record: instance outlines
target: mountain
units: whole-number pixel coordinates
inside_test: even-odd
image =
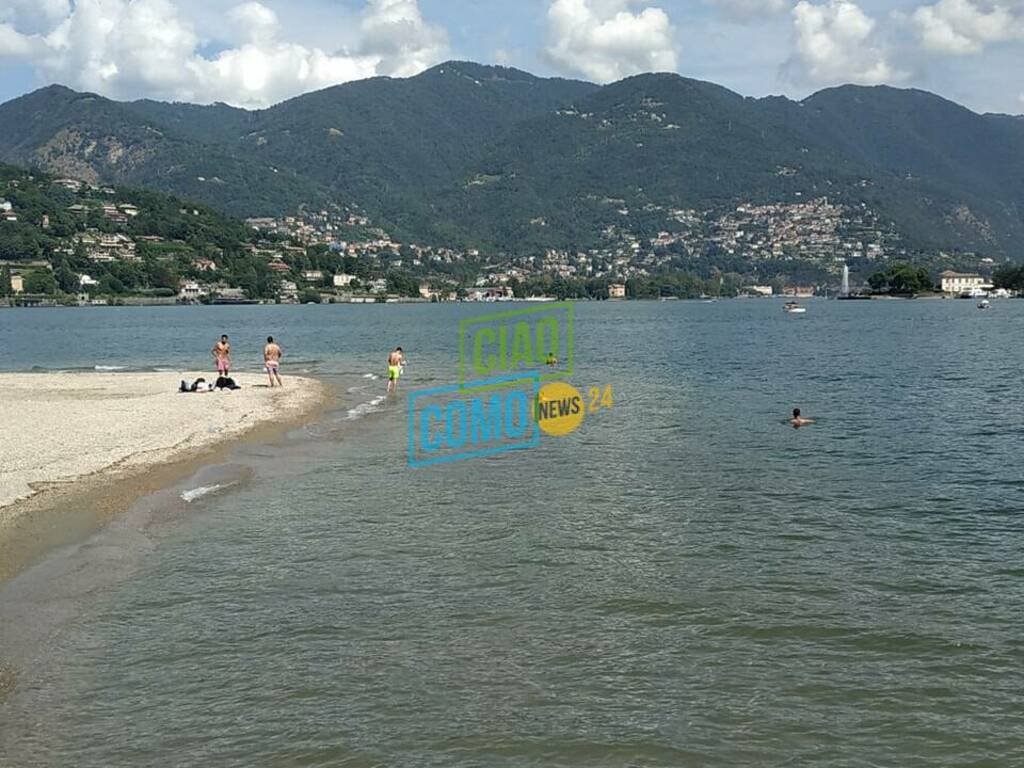
[[[923,91],[847,86],[825,90],[799,102],[779,97],[748,99],[716,85],[667,74],[641,75],[602,87],[578,81],[539,78],[514,69],[450,61],[409,79],[372,78],[300,96],[264,110],[248,111],[219,104],[204,106],[143,101],[120,103],[53,85],[0,106],[0,159],[101,180],[142,185],[198,199],[237,215],[278,215],[331,200],[357,206],[402,236],[417,240],[473,245],[520,253],[548,247],[594,246],[609,226],[658,233],[670,209],[727,209],[743,202],[768,203],[823,197],[851,206],[867,206],[915,248],[977,251],[995,255],[1014,254],[1024,240],[1024,119],[979,114]]]
[[[823,196],[852,205],[866,203],[897,227],[915,247],[961,249],[998,253],[1014,252],[1024,238],[1024,126],[976,114],[936,96],[919,91],[849,86],[822,92],[798,103],[783,98],[747,99],[712,84],[662,74],[637,76],[605,87],[567,109],[525,122],[475,164],[477,175],[492,187],[467,188],[444,212],[500,227],[502,239],[531,237],[528,221],[547,212],[548,230],[567,234],[563,243],[585,241],[595,226],[617,222],[600,200],[610,198],[634,212],[653,205],[702,209],[745,201],[764,203],[791,201],[798,197]],[[556,206],[556,200],[572,201],[572,205]]]
[[[457,177],[466,161],[479,147],[523,118],[546,112],[596,89],[591,83],[535,77],[512,69],[465,64],[439,66],[411,79],[374,78],[307,94],[261,111],[247,111],[220,104],[207,106],[149,101],[121,103],[54,85],[0,105],[0,135],[6,136],[0,159],[88,179],[140,184],[218,205],[230,213],[251,216],[292,212],[302,203],[317,205],[339,196],[362,203],[375,212],[396,190],[421,192]]]

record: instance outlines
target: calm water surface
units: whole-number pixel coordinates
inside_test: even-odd
[[[214,765],[219,766],[1024,766],[1024,472],[1021,468],[1024,302],[1003,301],[980,313],[971,302],[810,302],[807,316],[786,316],[775,301],[579,304],[576,309],[576,386],[613,385],[616,403],[570,436],[500,457],[415,470],[405,466],[405,399],[375,401],[385,352],[400,343],[410,356],[407,387],[447,384],[457,377],[457,321],[494,306],[280,307],[0,311],[0,368],[204,367],[215,335],[231,333],[237,364],[256,369],[261,338],[272,332],[286,349],[284,374],[307,371],[331,381],[343,400],[322,422],[272,446],[241,446],[230,460],[137,507],[89,542],[54,554],[0,589],[0,660],[14,668],[15,692],[0,701],[0,766]],[[821,421],[797,432],[783,422],[794,405]],[[213,484],[229,487],[185,504],[178,493]]]

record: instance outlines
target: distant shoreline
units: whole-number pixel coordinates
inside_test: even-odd
[[[562,299],[548,297],[542,298],[487,300],[432,301],[409,298],[391,298],[380,301],[345,300],[302,303],[289,302],[281,303],[269,301],[235,302],[222,302],[206,304],[152,301],[142,300],[111,304],[63,304],[55,301],[46,303],[13,305],[0,300],[0,309],[112,309],[170,307],[212,307],[303,306],[340,305],[353,306],[414,305],[420,306],[517,304],[528,303],[550,303],[564,301],[595,303],[619,303],[675,301],[704,302],[741,300],[841,300],[838,295],[795,295],[779,294],[771,296],[745,294],[737,296],[649,297],[621,297],[601,299],[579,297]],[[966,297],[935,293],[918,294],[859,294],[853,298],[864,301],[921,300],[978,300],[979,297]],[[1006,296],[999,299],[1024,298],[1024,296]]]

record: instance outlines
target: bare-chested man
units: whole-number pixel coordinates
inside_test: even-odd
[[[280,360],[283,354],[281,347],[275,342],[273,336],[268,336],[264,351],[264,356],[265,366],[269,379],[271,388],[275,386],[275,378],[277,386],[284,386],[279,373]]]
[[[216,369],[219,376],[229,377],[230,373],[231,362],[230,355],[230,346],[227,334],[221,336],[219,341],[215,344],[211,351],[216,363]]]
[[[802,416],[800,408],[794,408],[792,418],[790,422],[793,427],[797,428],[814,423],[814,420]]]
[[[387,363],[388,367],[388,392],[396,391],[398,380],[402,372],[402,368],[405,363],[405,357],[402,349],[400,346],[388,355]]]

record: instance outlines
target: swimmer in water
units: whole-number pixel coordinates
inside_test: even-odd
[[[792,418],[790,421],[791,425],[795,428],[814,423],[814,420],[802,417],[800,408],[794,408]]]

